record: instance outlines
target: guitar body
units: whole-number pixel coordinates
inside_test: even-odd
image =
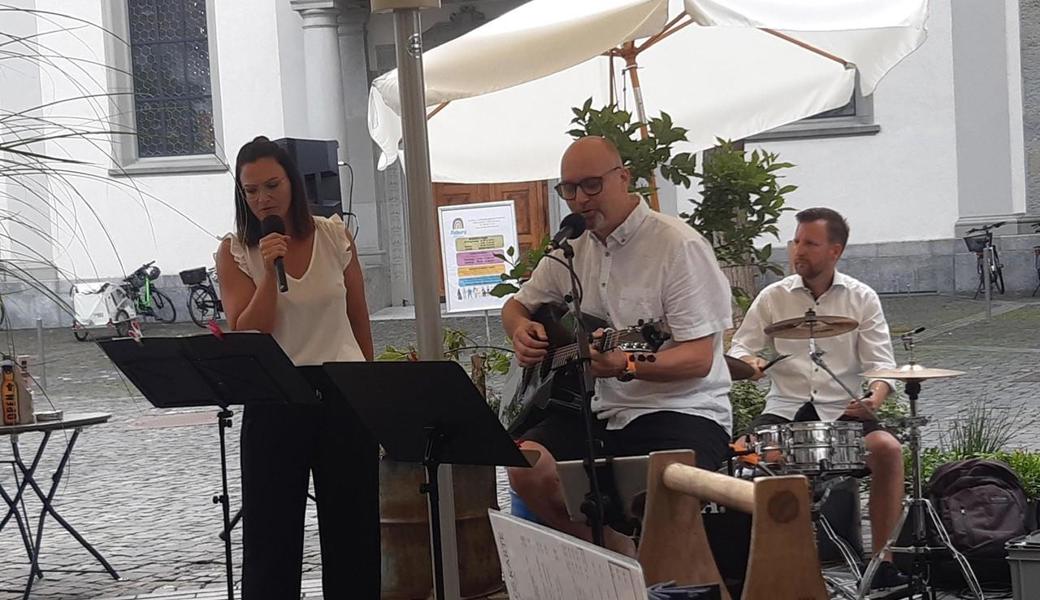
[[[579,415],[581,408],[580,386],[575,362],[553,369],[551,360],[546,360],[536,366],[523,368],[523,372],[510,405],[520,407],[518,415],[509,423],[508,432],[515,436],[519,436],[541,421],[553,410],[567,411]],[[573,320],[565,307],[553,304],[542,305],[531,317],[546,329],[551,351],[575,343]],[[611,326],[601,318],[585,314],[584,319],[585,330],[590,332]]]

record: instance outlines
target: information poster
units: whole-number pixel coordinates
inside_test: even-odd
[[[500,276],[510,270],[510,265],[498,256],[506,256],[508,248],[513,247],[515,255],[519,253],[514,202],[509,201],[438,207],[447,312],[451,313],[500,309],[507,298],[498,298],[490,294],[491,290],[502,281]]]

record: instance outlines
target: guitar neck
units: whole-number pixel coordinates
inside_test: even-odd
[[[578,357],[578,347],[577,343],[573,343],[550,350],[549,356],[543,360],[551,360],[551,368],[554,369],[560,368]],[[596,345],[604,352],[609,351],[616,347],[622,335],[622,331],[607,331],[603,337],[596,341]]]

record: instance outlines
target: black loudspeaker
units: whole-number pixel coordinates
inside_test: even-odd
[[[273,141],[287,151],[302,175],[309,203],[314,214],[327,217],[334,214],[343,215],[339,176],[338,155],[338,142],[334,140],[316,140],[292,138],[282,138]]]

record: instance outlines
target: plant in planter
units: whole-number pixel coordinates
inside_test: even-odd
[[[691,212],[679,215],[711,242],[722,267],[745,270],[743,276],[732,277],[734,299],[739,307],[746,311],[753,298],[754,272],[782,274],[782,269],[772,261],[772,243],[757,248],[756,243],[764,235],[779,239],[777,224],[782,213],[793,209],[785,206],[785,195],[798,188],[793,185],[781,185],[779,171],[794,166],[790,163],[779,162],[777,154],[758,150],[748,153],[730,141],[719,140],[719,146],[705,153],[701,171],[696,174],[702,183],[701,200],[690,200],[695,206]]]
[[[444,358],[458,362],[464,362],[464,354],[470,365],[469,369],[471,378],[485,397],[494,412],[499,412],[501,398],[497,391],[486,385],[486,376],[503,376],[509,371],[511,349],[494,346],[482,345],[471,338],[463,330],[445,327],[443,333]],[[380,361],[418,361],[418,353],[414,344],[403,347],[389,345],[374,359]]]
[[[733,382],[729,393],[733,414],[733,434],[736,435],[748,432],[752,421],[764,411],[768,387],[749,380]]]
[[[1019,432],[1030,429],[1037,421],[1036,417],[1022,417],[1030,413],[1025,405],[994,407],[984,399],[976,399],[971,402],[959,418],[949,421],[939,433],[940,446],[923,449],[922,454],[922,481],[927,482],[937,468],[948,462],[973,458],[985,458],[1004,462],[1018,475],[1029,497],[1034,500],[1040,498],[1040,453],[1026,450],[1009,448]],[[910,473],[910,455],[904,447],[905,472]]]

